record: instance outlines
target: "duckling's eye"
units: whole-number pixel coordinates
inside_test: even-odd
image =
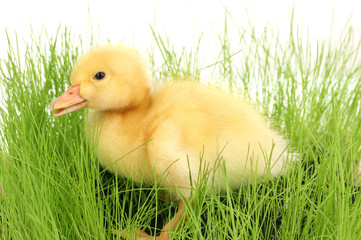
[[[99,72],[95,74],[93,78],[94,79],[98,80],[102,80],[105,76],[105,73],[103,72]]]

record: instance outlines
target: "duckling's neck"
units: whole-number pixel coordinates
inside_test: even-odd
[[[88,120],[90,124],[108,124],[116,122],[122,126],[119,126],[128,130],[135,128],[137,129],[141,128],[144,121],[147,117],[151,108],[153,101],[152,97],[149,93],[142,101],[135,105],[130,105],[124,108],[117,109],[103,110],[99,110],[93,109],[89,111]]]
[[[147,113],[151,106],[153,101],[151,95],[147,95],[147,97],[145,98],[140,102],[136,104],[131,104],[126,107],[119,109],[113,109],[105,111],[104,112],[103,114],[115,114],[119,115],[123,117],[127,117],[133,115],[142,115]]]

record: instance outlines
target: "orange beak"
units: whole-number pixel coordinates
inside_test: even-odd
[[[83,98],[80,95],[80,89],[79,85],[75,85],[77,86],[72,86],[65,92],[60,96],[52,101],[49,105],[48,107],[51,111],[55,110],[54,112],[54,116],[56,117],[64,115],[87,107],[87,101]]]

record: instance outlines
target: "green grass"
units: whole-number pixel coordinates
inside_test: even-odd
[[[202,72],[209,70],[218,81],[214,83],[244,95],[259,105],[275,126],[290,139],[292,147],[300,153],[300,161],[288,173],[273,180],[254,180],[238,189],[229,189],[221,194],[211,193],[205,195],[201,187],[194,202],[187,204],[189,219],[173,238],[179,239],[358,239],[361,234],[361,196],[359,187],[354,185],[354,178],[361,156],[361,110],[361,81],[360,42],[353,43],[351,30],[347,29],[336,46],[331,46],[330,42],[319,42],[314,46],[291,25],[289,40],[285,47],[274,32],[267,28],[259,37],[251,30],[239,30],[239,37],[234,46],[230,43],[226,23],[224,34],[219,37],[220,51],[218,57],[205,66],[201,64],[199,50],[202,46],[202,38],[193,49],[185,49],[180,53],[176,51],[171,41],[152,28],[155,48],[148,53],[155,80],[161,82],[167,78],[181,78],[200,81]],[[71,33],[65,28],[60,28],[58,34],[43,42],[38,41],[39,36],[33,36],[33,42],[28,43],[25,51],[18,50],[17,42],[8,42],[9,49],[7,58],[1,59],[0,72],[1,85],[4,89],[1,129],[1,151],[0,182],[4,190],[0,210],[0,231],[3,239],[114,239],[113,230],[139,227],[151,233],[159,233],[160,229],[176,211],[176,204],[163,203],[157,196],[160,187],[138,185],[128,180],[115,177],[100,168],[94,152],[86,143],[82,130],[83,112],[77,112],[55,119],[46,108],[51,100],[62,93],[69,85],[69,76],[73,65],[84,46],[75,44]],[[160,52],[164,61],[158,65],[154,58],[155,52]]]

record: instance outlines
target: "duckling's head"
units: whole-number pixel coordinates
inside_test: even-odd
[[[72,86],[63,94],[52,102],[49,106],[50,110],[55,110],[54,116],[59,116],[84,108],[88,106],[98,111],[119,110],[125,110],[140,106],[144,101],[148,100],[152,87],[151,78],[143,58],[136,50],[119,45],[112,45],[107,45],[94,48],[80,58],[73,68],[71,76],[71,82]]]

